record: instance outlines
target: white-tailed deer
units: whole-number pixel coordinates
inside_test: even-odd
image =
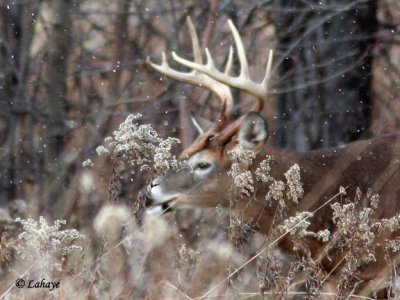
[[[233,35],[240,64],[240,74],[237,78],[230,75],[233,57],[233,51],[231,47],[224,72],[218,71],[209,52],[206,48],[207,62],[203,63],[197,36],[192,23],[188,19],[188,25],[193,47],[194,62],[187,60],[172,52],[175,61],[191,69],[189,73],[177,71],[168,65],[166,57],[163,52],[161,65],[154,64],[148,58],[148,65],[160,73],[173,79],[206,88],[215,93],[221,101],[221,111],[218,118],[210,128],[204,129],[194,120],[195,125],[200,134],[190,147],[181,154],[181,159],[186,159],[193,169],[168,174],[154,180],[149,192],[149,197],[154,205],[159,205],[164,208],[197,207],[232,207],[231,195],[228,191],[234,180],[227,173],[232,163],[227,156],[227,152],[239,143],[246,149],[253,150],[257,156],[250,168],[254,170],[267,155],[274,157],[271,167],[271,176],[284,181],[284,173],[295,164],[299,164],[304,193],[299,203],[288,203],[288,216],[293,216],[298,212],[306,211],[315,212],[311,220],[310,230],[316,232],[323,229],[334,231],[336,227],[332,221],[332,208],[324,204],[336,194],[341,187],[346,187],[347,198],[354,199],[358,187],[365,193],[368,189],[380,195],[381,201],[372,218],[390,218],[400,212],[400,134],[384,135],[371,140],[358,141],[341,147],[305,152],[288,152],[268,147],[265,143],[269,135],[267,123],[260,114],[268,94],[267,90],[272,61],[272,52],[270,52],[264,78],[261,83],[256,83],[250,78],[248,65],[242,41],[232,22],[227,21]],[[233,208],[242,213],[244,218],[261,232],[267,234],[270,230],[276,207],[267,205],[264,197],[268,192],[267,187],[260,186],[256,189],[254,197],[248,198],[244,197],[233,202]],[[233,101],[230,89],[231,87],[246,91],[257,98],[250,112],[236,120],[232,120]],[[385,252],[381,250],[376,255],[377,263],[372,263],[364,267],[360,275],[362,279],[371,279],[377,276],[382,269],[382,262]],[[322,263],[328,273],[337,267],[344,253],[330,253],[328,257],[322,258]],[[307,241],[312,257],[317,258],[325,244],[316,238],[308,238]],[[285,237],[280,240],[280,246],[290,252],[295,251],[289,238]],[[385,238],[397,238],[396,232]]]

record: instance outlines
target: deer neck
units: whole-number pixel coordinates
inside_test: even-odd
[[[267,201],[266,198],[269,188],[269,183],[256,182],[255,187],[255,194],[251,197],[244,197],[233,201],[234,208],[245,220],[253,225],[257,229],[263,233],[269,233],[277,212],[277,201]],[[284,175],[293,165],[298,164],[300,165],[302,157],[301,153],[291,152],[271,148],[267,147],[263,152],[258,154],[250,168],[253,175],[262,161],[268,156],[272,156],[273,160],[271,164],[271,169],[270,174],[274,180],[286,182],[285,175]],[[296,203],[287,201],[287,205],[286,210],[289,211],[295,210]]]

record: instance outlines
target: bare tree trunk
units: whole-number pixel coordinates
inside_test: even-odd
[[[113,65],[113,71],[111,75],[110,86],[110,93],[114,99],[109,99],[112,101],[117,101],[121,93],[120,88],[120,81],[123,68],[126,62],[126,58],[127,54],[129,38],[129,10],[132,0],[119,0],[117,6],[117,13],[115,17],[114,28],[115,46],[114,50]]]
[[[57,164],[62,162],[57,162],[58,156],[63,148],[65,139],[67,132],[66,120],[68,107],[67,94],[67,81],[68,59],[73,48],[71,45],[72,19],[72,15],[74,8],[74,0],[52,0],[52,15],[48,45],[46,71],[45,79],[46,89],[46,100],[49,113],[46,126],[47,137],[46,140],[46,164],[52,168],[56,168]]]
[[[16,3],[13,1],[0,2],[0,96],[1,106],[0,121],[2,124],[0,127],[0,132],[5,138],[0,140],[0,145],[4,146],[0,152],[0,203],[4,203],[14,198],[24,198],[24,188],[27,173],[26,169],[30,169],[32,166],[30,157],[32,145],[29,144],[29,139],[26,139],[31,129],[27,118],[31,111],[31,102],[29,97],[26,92],[26,87],[30,64],[30,52],[35,22],[33,22],[39,5],[39,1],[31,1],[20,3]]]
[[[44,73],[45,95],[47,118],[45,121],[45,137],[46,142],[44,151],[45,155],[44,165],[45,171],[45,175],[41,174],[41,200],[39,204],[39,211],[44,212],[44,211],[51,212],[52,215],[59,215],[63,213],[65,202],[60,206],[60,199],[62,199],[59,194],[62,188],[67,185],[66,178],[61,175],[64,171],[66,163],[62,151],[64,150],[69,130],[67,123],[68,112],[70,104],[67,98],[68,92],[67,88],[68,74],[68,60],[73,49],[72,40],[72,17],[80,1],[72,0],[52,0],[51,5],[51,11],[50,26],[45,68]]]
[[[351,1],[345,0],[307,1],[279,0],[280,9],[275,19],[278,39],[278,53],[282,59],[279,70],[281,85],[281,90],[278,99],[278,134],[280,146],[300,150],[306,150],[337,145],[355,140],[368,130],[371,117],[371,68],[372,62],[371,49],[375,41],[375,34],[377,30],[376,1]]]

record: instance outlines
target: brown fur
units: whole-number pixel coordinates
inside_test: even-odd
[[[266,147],[258,155],[252,166],[255,169],[266,154],[275,157],[272,167],[271,175],[278,180],[284,180],[284,174],[292,165],[296,164],[300,166],[304,195],[299,204],[289,203],[288,215],[292,216],[301,211],[314,211],[336,194],[341,186],[347,188],[346,198],[354,199],[357,186],[364,194],[369,189],[380,195],[381,201],[375,212],[374,218],[390,218],[400,212],[400,134],[391,134],[378,137],[374,139],[355,142],[342,147],[305,152],[288,152]],[[212,207],[219,204],[228,207],[230,202],[228,189],[232,184],[232,178],[226,174],[230,164],[225,155],[221,156],[223,148],[210,142],[202,145],[218,160],[223,161],[221,170],[218,176],[214,177],[180,197],[179,202],[199,207]],[[275,209],[266,205],[264,200],[268,186],[260,186],[257,191],[255,199],[244,199],[236,203],[234,208],[242,213],[245,219],[251,222],[261,233],[269,234]],[[310,230],[316,232],[323,229],[332,229],[332,209],[327,205],[317,212],[311,220]],[[379,268],[382,268],[383,253],[379,252],[377,256],[378,262],[367,266],[359,276],[364,279],[371,279],[375,277]],[[323,257],[322,262],[327,272],[331,271],[343,257],[343,253],[330,253],[329,259]],[[313,257],[317,259],[325,244],[311,237],[307,242]],[[293,245],[287,236],[279,242],[280,247],[289,252],[293,252]],[[195,151],[187,152],[192,154],[201,150],[201,147],[196,147]],[[229,145],[224,149],[228,149],[234,145]]]

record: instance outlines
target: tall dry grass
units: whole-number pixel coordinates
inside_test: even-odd
[[[300,212],[295,216],[287,216],[285,208],[288,201],[301,202],[302,192],[299,166],[295,165],[285,174],[286,182],[278,181],[270,176],[272,157],[267,157],[253,173],[248,170],[255,156],[247,150],[237,147],[229,155],[233,163],[230,171],[234,184],[230,189],[232,201],[251,199],[257,182],[271,185],[265,200],[278,202],[273,228],[267,236],[260,235],[236,213],[219,208],[198,209],[155,215],[146,213],[144,200],[139,197],[129,206],[118,201],[119,182],[113,178],[109,182],[110,201],[102,206],[92,219],[82,221],[79,229],[65,229],[65,221],[48,222],[42,217],[37,220],[15,216],[24,214],[23,207],[13,215],[11,209],[1,211],[0,233],[1,299],[44,299],[48,298],[105,299],[290,299],[348,299],[367,292],[372,297],[385,287],[387,295],[395,297],[397,290],[396,261],[389,261],[382,269],[382,274],[362,290],[358,289],[362,282],[357,276],[362,268],[375,259],[375,245],[385,230],[396,231],[400,225],[400,216],[387,220],[375,220],[370,217],[379,204],[379,196],[359,191],[355,199],[347,199],[345,188],[341,188],[337,195],[323,204],[331,206],[336,231],[332,232],[327,228],[316,232],[309,230],[314,212]],[[177,162],[171,151],[173,140],[160,138],[150,125],[140,125],[138,120],[129,116],[103,145],[98,147],[98,153],[112,158],[101,167],[112,168],[111,177],[123,176],[127,169],[136,170],[135,176],[159,176],[170,169],[187,168],[185,164]],[[334,251],[343,251],[343,261],[328,274],[319,261],[312,258],[304,243],[307,238],[321,239],[326,245],[321,251],[327,256]],[[304,256],[297,256],[281,252],[277,246],[283,236],[290,236],[296,247],[302,248]],[[57,289],[49,285],[38,288],[27,288],[42,280],[48,283],[61,283]],[[394,252],[399,250],[398,240],[387,243],[387,249]],[[16,279],[23,279],[26,285],[23,289],[16,286]],[[84,164],[90,171],[96,165],[86,160]]]

